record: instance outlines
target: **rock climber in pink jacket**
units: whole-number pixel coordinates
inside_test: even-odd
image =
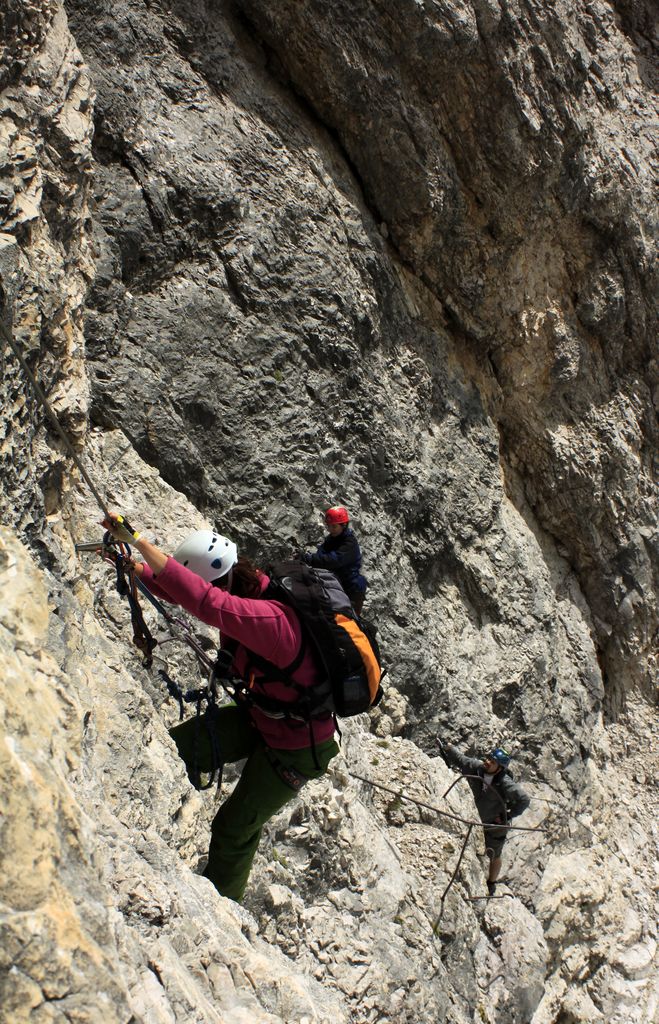
[[[293,797],[305,781],[322,776],[339,748],[334,739],[334,719],[330,716],[307,721],[240,702],[219,707],[211,703],[200,724],[195,717],[169,730],[194,784],[198,784],[199,772],[212,772],[216,756],[223,764],[247,759],[236,787],[220,807],[212,823],[208,862],[204,872],[221,894],[237,901],[242,899],[264,824]],[[114,513],[102,523],[117,540],[130,544],[145,560],[134,568],[153,595],[178,605],[208,625],[219,628],[223,647],[227,638],[232,655],[232,673],[246,682],[254,693],[276,698],[278,703],[295,703],[297,690],[281,681],[268,678],[249,655],[265,658],[270,665],[284,670],[294,664],[291,679],[300,687],[310,686],[320,681],[311,651],[303,648],[302,628],[294,610],[275,600],[261,597],[268,585],[268,577],[244,557],[238,557],[235,545],[215,532],[207,530],[193,532],[171,557],[138,534],[130,533]]]

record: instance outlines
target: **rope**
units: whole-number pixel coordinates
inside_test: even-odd
[[[444,911],[446,897],[455,881],[474,827],[479,826],[485,828],[489,827],[509,831],[546,832],[546,829],[539,827],[527,827],[471,820],[452,813],[441,810],[437,807],[417,798],[408,796],[404,793],[353,772],[348,772],[349,776],[364,782],[373,787],[390,793],[401,799],[407,800],[420,807],[430,810],[439,815],[466,824],[468,828],[455,867],[440,899],[440,911],[433,924],[433,935],[437,935]],[[460,774],[451,784],[443,795],[445,799],[455,785],[463,779],[476,778],[480,779],[480,776],[470,776]],[[501,898],[491,894],[483,897],[466,897],[470,900],[481,899],[487,900]],[[503,799],[496,789],[495,793],[500,801],[507,819],[507,811]]]
[[[138,599],[136,584],[137,579],[134,567],[132,563],[130,546],[116,541],[112,541],[109,531],[103,538],[102,549],[107,559],[114,561],[116,573],[116,588],[119,594],[127,598],[130,610],[131,622],[133,629],[133,643],[142,652],[144,660],[142,665],[146,668],[150,668],[153,661],[153,652],[158,642],[153,636],[145,621]],[[112,548],[116,549],[113,557],[109,553]]]
[[[4,326],[0,322],[0,334],[8,343],[22,367],[37,397],[41,403],[76,466],[89,487],[92,494],[106,517],[110,514],[105,504],[89,475],[82,464],[43,391],[27,363],[18,345]]]
[[[470,819],[448,812],[415,797],[408,796],[401,791],[384,785],[353,772],[348,772],[348,775],[371,786],[390,793],[397,797],[414,803],[418,806],[434,812],[441,816],[458,821],[467,825],[484,827],[487,823]],[[549,830],[541,827],[528,827],[511,825],[495,824],[490,827],[510,831],[545,832]]]
[[[194,652],[203,670],[210,675],[214,670],[216,662],[209,658],[206,652],[194,637],[190,625],[182,618],[172,615],[168,610],[150,591],[135,573],[134,581],[136,588],[149,601],[168,624],[176,639],[188,645]]]
[[[204,720],[211,751],[211,768],[208,780],[205,785],[201,785],[201,777],[199,774],[199,789],[202,790],[210,789],[214,784],[217,773],[217,789],[219,794],[223,778],[224,763],[222,759],[221,749],[217,734],[212,726],[212,720],[217,713],[217,706],[215,700],[215,695],[213,692],[209,700],[207,711],[204,716]],[[199,720],[200,710],[198,710],[198,722]],[[200,708],[201,700],[197,708]]]
[[[438,929],[443,916],[446,897],[456,878],[469,840],[474,826],[469,824],[456,865],[449,881],[445,888],[440,900],[440,910],[433,927],[433,934],[437,935]]]

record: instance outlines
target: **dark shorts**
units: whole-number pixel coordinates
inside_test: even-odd
[[[346,591],[354,611],[358,616],[361,615],[367,589],[367,585],[365,584],[363,589],[351,589]]]
[[[501,857],[503,847],[507,836],[507,832],[496,828],[483,827],[486,851],[488,855],[491,859],[497,859]]]

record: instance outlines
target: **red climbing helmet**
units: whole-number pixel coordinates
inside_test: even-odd
[[[349,521],[349,515],[347,509],[342,506],[333,506],[326,511],[325,516],[325,521],[326,525],[343,524],[347,524]]]

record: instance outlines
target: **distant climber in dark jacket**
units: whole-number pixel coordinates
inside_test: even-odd
[[[510,756],[502,747],[496,747],[482,760],[465,756],[450,744],[445,744],[438,738],[441,756],[448,765],[457,767],[463,775],[470,776],[467,780],[472,791],[478,813],[485,826],[484,831],[486,851],[490,861],[488,880],[488,889],[492,895],[500,872],[502,848],[509,832],[495,826],[510,824],[511,819],[522,813],[529,805],[530,801],[525,792],[515,783],[509,770]]]
[[[335,506],[328,509],[325,514],[325,521],[329,533],[315,553],[301,553],[300,558],[311,566],[328,570],[335,574],[349,598],[357,615],[361,614],[368,582],[361,573],[361,551],[356,537],[349,525],[349,514],[344,506]]]

